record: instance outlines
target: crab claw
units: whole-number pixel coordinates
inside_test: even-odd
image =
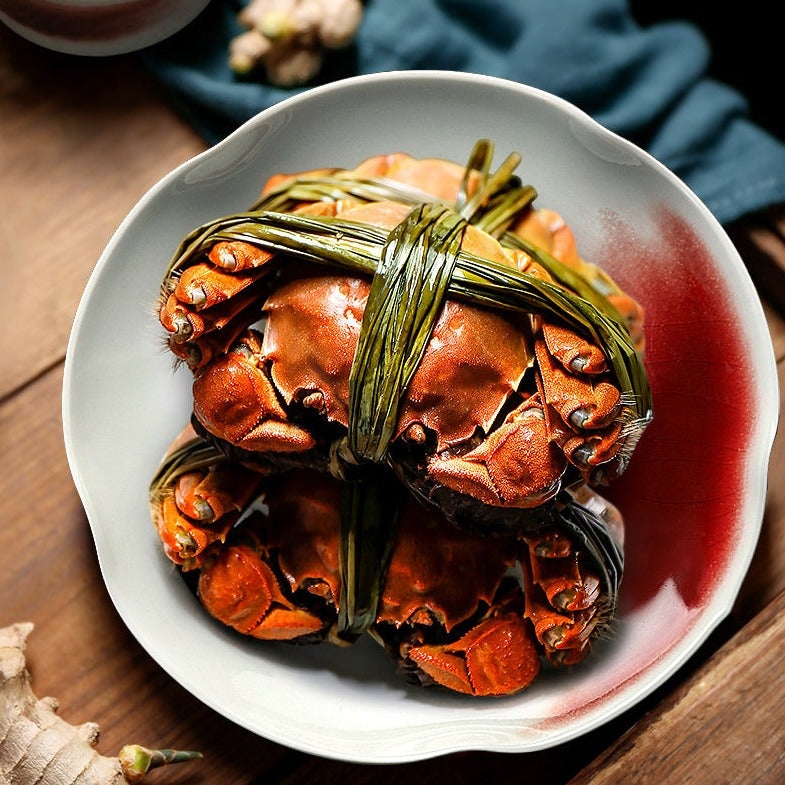
[[[265,559],[266,553],[263,548],[240,544],[225,548],[201,572],[198,585],[199,598],[206,609],[213,617],[242,633],[261,639],[291,640],[322,631],[325,625],[321,619],[296,606],[283,594],[273,571]]]
[[[428,474],[435,481],[453,490],[470,495],[489,505],[523,508],[535,507],[553,497],[558,491],[566,463],[563,454],[550,442],[542,404],[536,394],[528,399],[509,415],[501,426],[490,434],[479,446],[462,456],[446,458],[436,456],[428,462]]]
[[[524,537],[521,563],[526,604],[525,617],[532,623],[535,635],[549,660],[556,665],[574,665],[584,659],[590,651],[590,643],[595,630],[603,621],[601,587],[600,579],[589,564],[585,555],[577,550],[571,537],[556,529],[547,529],[536,534]]]
[[[254,332],[248,331],[235,348],[212,363],[196,377],[193,388],[195,417],[208,431],[234,445],[251,451],[284,453],[305,451],[315,446],[315,440],[306,430],[288,422],[286,413],[279,401],[272,383],[260,365],[260,340]]]
[[[493,609],[491,614],[457,640],[446,644],[412,646],[407,653],[408,660],[430,679],[453,690],[471,695],[496,696],[513,694],[527,687],[539,673],[540,666],[539,655],[529,624],[514,607],[506,607],[507,603]]]
[[[223,542],[238,517],[238,513],[227,514],[220,521],[209,525],[184,515],[178,507],[174,495],[167,495],[151,506],[153,522],[161,539],[165,553],[171,561],[187,570],[198,567],[204,555],[213,544]]]
[[[535,351],[540,371],[540,380],[544,400],[558,412],[564,422],[576,431],[602,428],[612,422],[620,407],[621,400],[619,390],[607,380],[580,376],[569,373],[553,358],[544,340],[538,339],[535,343]]]

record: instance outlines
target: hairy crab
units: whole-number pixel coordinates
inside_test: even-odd
[[[557,212],[532,207],[536,192],[514,176],[515,154],[491,173],[492,145],[480,141],[465,168],[446,161],[396,154],[371,157],[352,170],[327,169],[272,177],[250,211],[203,225],[182,240],[162,284],[160,315],[171,351],[194,371],[192,434],[166,458],[152,485],[151,509],[166,552],[184,570],[198,573],[198,594],[210,613],[244,633],[267,639],[350,641],[369,630],[416,679],[475,694],[504,694],[524,688],[536,674],[541,651],[555,664],[578,663],[612,617],[622,566],[619,516],[590,489],[621,474],[652,412],[642,359],[643,311],[603,271],[579,257],[572,233]],[[267,514],[252,510],[261,493]]]

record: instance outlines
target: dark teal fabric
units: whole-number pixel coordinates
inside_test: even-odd
[[[605,126],[643,147],[683,179],[723,223],[778,202],[785,202],[785,145],[749,120],[746,103],[740,93],[706,77],[710,53],[706,40],[695,27],[682,22],[662,23],[644,29],[635,23],[625,0],[369,0],[354,47],[330,54],[319,81],[323,82],[357,74],[406,69],[443,69],[499,76],[544,89],[571,101]],[[182,113],[211,144],[263,109],[297,92],[236,78],[225,62],[229,38],[241,31],[235,17],[241,2],[215,1],[183,32],[141,54],[148,66],[167,87]]]

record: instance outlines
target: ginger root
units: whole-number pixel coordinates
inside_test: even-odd
[[[32,690],[24,656],[26,639],[34,627],[30,622],[0,628],[0,785],[111,785],[139,782],[149,770],[165,764],[201,757],[199,753],[168,750],[151,750],[135,745],[126,745],[116,758],[104,757],[95,750],[99,733],[97,724],[71,725],[56,714],[58,702],[49,696],[38,700]]]
[[[251,0],[238,15],[238,20],[248,30],[229,41],[229,65],[236,74],[247,75],[263,67],[268,80],[277,86],[288,87],[304,84],[313,78],[321,68],[324,50],[341,48],[351,43],[362,19],[363,9],[361,0]]]

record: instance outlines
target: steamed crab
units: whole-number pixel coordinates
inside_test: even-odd
[[[606,483],[623,471],[652,410],[641,361],[643,311],[604,272],[580,258],[570,229],[556,212],[533,208],[534,190],[514,177],[515,156],[490,174],[490,146],[479,142],[467,166],[400,154],[375,156],[352,170],[327,169],[271,178],[251,211],[202,226],[184,239],[164,277],[160,315],[171,349],[194,373],[192,422],[200,448],[211,452],[207,475],[186,492],[176,471],[157,481],[152,510],[168,554],[181,566],[200,570],[200,596],[212,614],[225,621],[234,563],[237,584],[250,580],[236,552],[266,564],[277,546],[251,526],[235,523],[255,495],[292,497],[295,481],[269,478],[289,469],[302,488],[329,474],[351,490],[342,525],[329,524],[343,557],[339,579],[321,574],[307,577],[332,597],[315,616],[310,601],[299,606],[297,590],[269,590],[289,621],[309,615],[321,625],[298,635],[349,639],[368,628],[415,673],[464,692],[481,692],[463,673],[482,646],[501,656],[503,638],[519,640],[521,663],[542,648],[552,661],[577,662],[610,616],[621,569],[620,555],[608,522],[580,503],[590,484]],[[412,611],[417,621],[385,614],[382,588],[406,553],[432,554],[439,536],[419,533],[456,525],[447,553],[485,552],[493,578],[454,619],[441,598]],[[287,638],[286,631],[265,615],[250,634]],[[435,563],[426,559],[407,584],[430,586]],[[574,598],[565,607],[544,592],[541,575]],[[530,681],[520,676],[486,691],[515,691]],[[392,485],[404,488],[387,506],[376,498]],[[524,578],[510,590],[506,571],[519,564]],[[346,541],[371,543],[347,558]],[[470,585],[484,572],[475,565],[467,572]],[[298,514],[315,521],[314,507],[307,505]],[[562,609],[573,615],[568,621],[551,621]],[[450,663],[463,656],[459,679]],[[407,550],[401,531],[419,545]],[[321,511],[336,518],[338,504]]]
[[[440,684],[455,691],[475,695],[505,695],[528,687],[539,671],[541,652],[555,665],[572,665],[585,658],[595,627],[606,623],[610,598],[602,596],[602,579],[592,558],[555,520],[521,536],[484,537],[465,533],[448,522],[443,515],[409,497],[403,503],[389,559],[378,587],[378,602],[369,632],[389,653],[409,680],[420,685]],[[339,632],[339,599],[342,595],[340,562],[341,484],[329,475],[304,468],[271,475],[239,464],[199,438],[189,426],[163,462],[152,499],[153,517],[168,557],[191,576],[202,604],[213,617],[243,634],[264,640],[345,643]],[[594,533],[606,539],[615,560],[610,569],[621,569],[613,538],[621,538],[619,513],[599,496],[583,491],[582,501],[598,509],[609,530]]]

